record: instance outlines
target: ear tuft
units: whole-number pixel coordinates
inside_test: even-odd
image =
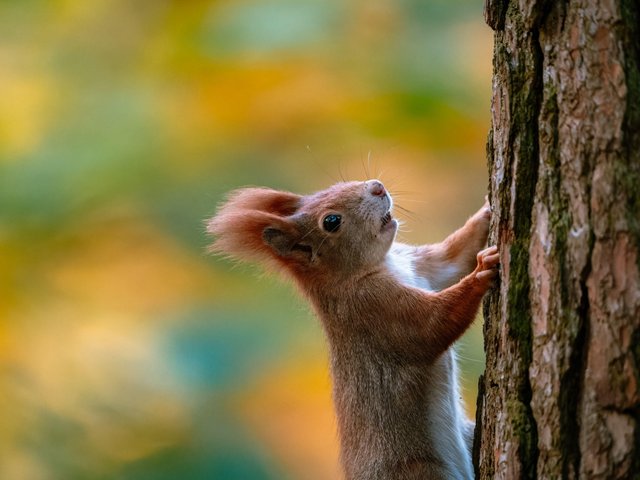
[[[301,196],[291,193],[262,188],[246,188],[232,192],[229,196],[227,202],[220,207],[216,215],[207,222],[207,232],[215,237],[214,242],[209,249],[213,253],[223,254],[241,260],[261,260],[273,258],[274,254],[283,255],[279,252],[286,247],[284,238],[285,234],[295,239],[296,225],[286,217],[293,214],[299,208]],[[282,239],[278,240],[278,230],[282,235]],[[268,229],[271,233],[265,233]]]

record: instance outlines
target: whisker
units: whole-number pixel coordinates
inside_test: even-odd
[[[394,195],[397,194],[416,195],[418,193],[407,190],[398,190],[394,188],[390,187],[389,188],[388,190],[392,191]]]
[[[415,214],[411,212],[403,211],[401,208],[397,213],[398,216],[403,217],[410,221],[416,222],[420,222],[420,218]]]
[[[394,190],[396,185],[398,185],[399,178],[397,175],[390,178],[385,182],[389,188],[387,189],[391,190]],[[380,175],[382,176],[383,174],[386,175],[387,171],[382,169]]]
[[[411,212],[404,211],[400,209],[401,210],[396,211],[396,214],[400,216],[408,218],[408,219],[418,221],[419,219],[419,217],[415,214]]]
[[[411,214],[415,215],[415,212],[404,207],[396,203],[395,205],[394,203],[394,207],[397,208],[403,212],[408,213],[406,214]]]
[[[317,230],[319,230],[319,227],[316,226],[307,231],[300,239],[301,240],[305,239],[308,236],[312,233]]]
[[[398,213],[403,214],[415,220],[419,220],[419,216],[414,212],[398,204],[395,204],[394,207],[398,209]]]
[[[366,176],[366,180],[367,180],[371,179],[370,172],[367,166],[367,164],[365,164],[362,147],[361,145],[359,149],[360,151],[359,157],[361,166],[363,170],[364,175]],[[369,150],[368,157],[370,156],[370,152]]]
[[[314,260],[317,256],[323,244],[330,235],[325,235],[325,236],[320,243],[317,248],[316,251],[315,255],[314,255],[312,260]]]
[[[408,201],[416,203],[432,203],[426,200],[421,200],[409,198],[403,198],[402,202],[406,202]],[[396,195],[394,192],[394,196]]]
[[[409,223],[418,223],[419,221],[418,219],[405,216],[401,214],[395,218],[398,220],[402,219]]]
[[[340,176],[340,177],[342,180],[342,182],[346,182],[344,174],[342,170],[342,163],[339,159],[338,164],[338,169]]]
[[[310,145],[306,145],[305,150],[311,155],[311,159],[319,170],[328,177],[333,183],[337,183],[337,178],[333,175],[324,167],[315,154]]]

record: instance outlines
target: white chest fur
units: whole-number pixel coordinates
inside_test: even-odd
[[[430,283],[426,278],[418,276],[415,269],[413,255],[414,247],[407,245],[398,243],[394,243],[387,255],[385,259],[386,266],[393,275],[403,284],[427,290],[432,290]]]
[[[440,457],[450,469],[452,479],[473,479],[473,471],[471,462],[470,447],[464,431],[471,427],[464,411],[459,392],[455,353],[452,347],[429,367],[432,380],[429,390],[429,399],[427,403],[426,422],[429,438],[439,439],[433,446],[438,453]],[[395,243],[387,255],[385,261],[387,269],[400,281],[406,285],[426,290],[432,290],[430,280],[417,274],[414,263],[414,257],[415,247],[403,244]]]

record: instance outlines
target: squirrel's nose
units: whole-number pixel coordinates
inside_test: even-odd
[[[373,181],[368,182],[367,189],[370,194],[374,196],[383,197],[386,193],[386,191],[384,186],[380,181],[376,180],[371,180]]]

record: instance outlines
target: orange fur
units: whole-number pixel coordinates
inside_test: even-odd
[[[491,211],[487,201],[484,206],[468,220],[465,225],[447,237],[443,242],[432,245],[425,245],[420,248],[419,256],[416,266],[418,273],[426,277],[439,280],[432,283],[432,287],[438,290],[458,280],[468,272],[472,270],[476,263],[476,253],[482,249],[488,234],[489,222]],[[447,268],[450,275],[442,275],[438,276],[437,272],[443,272]]]

